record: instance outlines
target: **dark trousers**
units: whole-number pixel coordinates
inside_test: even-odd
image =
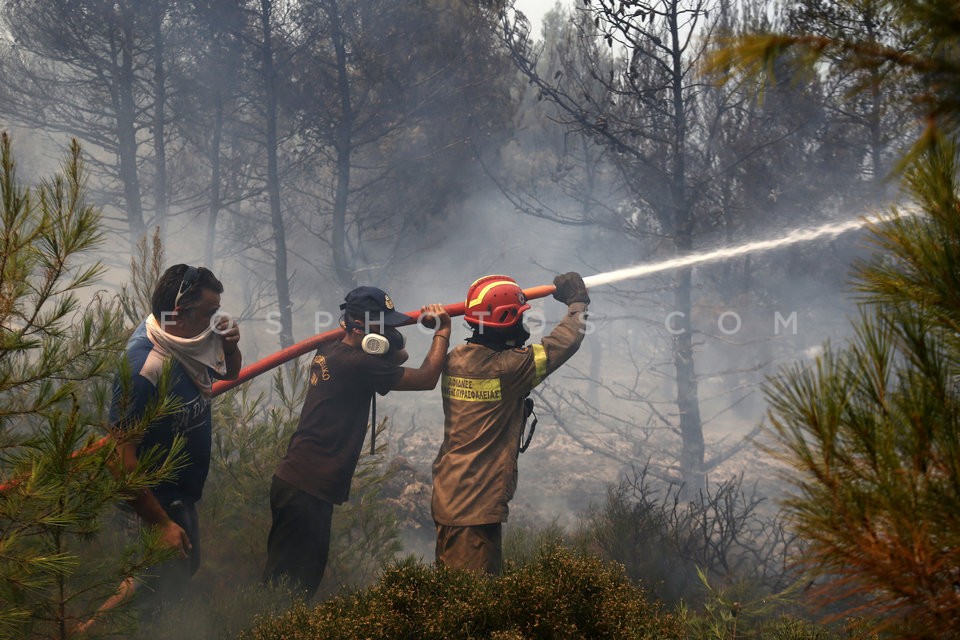
[[[276,586],[283,584],[301,592],[308,600],[316,592],[325,570],[329,551],[333,504],[306,493],[275,476],[272,480],[270,496],[272,517],[272,524],[268,539],[267,562],[262,581]]]
[[[201,556],[199,520],[195,502],[178,500],[172,503],[160,504],[169,517],[185,531],[191,543],[192,548],[188,550],[186,559],[176,556],[160,564],[149,567],[137,578],[136,593],[136,608],[146,615],[155,613],[167,605],[181,599],[186,595],[191,577],[199,569]],[[137,516],[131,512],[126,512],[132,535],[138,526],[144,526]]]
[[[499,576],[502,572],[502,523],[492,523],[483,525],[457,526],[436,524],[437,531],[436,550],[436,559],[438,563],[450,568],[463,569]]]

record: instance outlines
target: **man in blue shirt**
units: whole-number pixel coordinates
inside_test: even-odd
[[[162,544],[177,550],[177,557],[150,570],[135,588],[144,592],[145,601],[157,603],[179,596],[200,564],[199,525],[196,506],[201,497],[210,462],[212,386],[214,379],[236,379],[243,361],[238,346],[240,329],[232,319],[219,313],[222,284],[209,269],[179,264],[171,267],[163,274],[151,298],[152,313],[134,332],[127,345],[126,356],[132,381],[125,390],[118,381],[111,410],[111,422],[121,431],[128,429],[142,418],[150,403],[158,401],[158,386],[165,370],[169,370],[168,394],[176,401],[176,410],[153,421],[138,439],[121,439],[119,451],[124,467],[130,471],[147,450],[166,455],[177,436],[183,439],[185,463],[171,478],[136,495],[129,503],[142,523],[159,529]]]

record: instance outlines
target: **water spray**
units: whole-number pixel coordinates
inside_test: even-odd
[[[876,220],[871,218],[861,218],[856,220],[839,223],[830,223],[814,228],[795,230],[781,237],[747,243],[739,246],[710,250],[673,258],[658,262],[620,269],[586,277],[584,281],[588,288],[642,277],[674,269],[708,263],[754,253],[762,252],[823,238],[832,238],[863,227]],[[213,394],[217,395],[299,356],[312,352],[323,343],[341,338],[345,332],[341,329],[335,329],[312,337],[273,354],[241,370],[237,379],[229,381],[219,381],[213,385]],[[529,300],[550,296],[554,290],[553,285],[541,285],[522,290]],[[443,305],[448,314],[452,317],[463,315],[465,311],[465,302]],[[420,318],[419,310],[405,313],[411,319],[405,324],[413,324]]]
[[[606,272],[586,277],[584,281],[588,288],[642,277],[674,269],[693,266],[775,249],[824,238],[834,238],[847,232],[859,229],[878,220],[879,218],[863,217],[852,221],[825,224],[819,227],[795,230],[783,236],[771,239],[750,242],[737,246],[705,251],[677,257],[654,263],[640,265]],[[340,339],[344,334],[344,329],[335,329],[311,337],[268,356],[242,369],[235,380],[215,382],[212,393],[216,396],[300,356],[316,350],[321,344]],[[552,285],[541,285],[522,290],[529,300],[550,296],[556,288]],[[443,305],[450,317],[462,316],[465,312],[465,302]],[[109,435],[73,454],[74,456],[94,451],[107,443]],[[404,325],[414,324],[420,317],[420,311],[406,312],[409,319]],[[5,483],[0,483],[0,494],[19,483],[16,478]]]
[[[723,248],[681,256],[656,263],[635,266],[590,276],[584,279],[587,288],[641,277],[673,269],[703,264],[753,253],[758,253],[823,238],[832,238],[863,227],[878,220],[871,218],[862,218],[854,221],[827,224],[815,228],[795,230],[784,236],[768,240],[756,241],[733,247]]]

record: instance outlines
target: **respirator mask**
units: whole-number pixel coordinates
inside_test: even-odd
[[[405,337],[395,328],[389,327],[384,329],[382,334],[374,333],[370,333],[364,336],[361,343],[361,347],[364,352],[373,355],[381,355],[402,350],[405,346]]]

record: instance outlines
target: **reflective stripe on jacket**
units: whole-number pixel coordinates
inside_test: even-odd
[[[461,526],[506,522],[508,514],[508,503],[513,496],[517,485],[517,463],[523,419],[523,398],[533,388],[570,358],[579,348],[585,334],[586,304],[570,304],[564,318],[542,342],[525,347],[498,351],[479,344],[466,344],[454,348],[448,356],[441,382],[444,413],[444,440],[433,466],[433,487],[432,508],[434,520],[440,524]]]

